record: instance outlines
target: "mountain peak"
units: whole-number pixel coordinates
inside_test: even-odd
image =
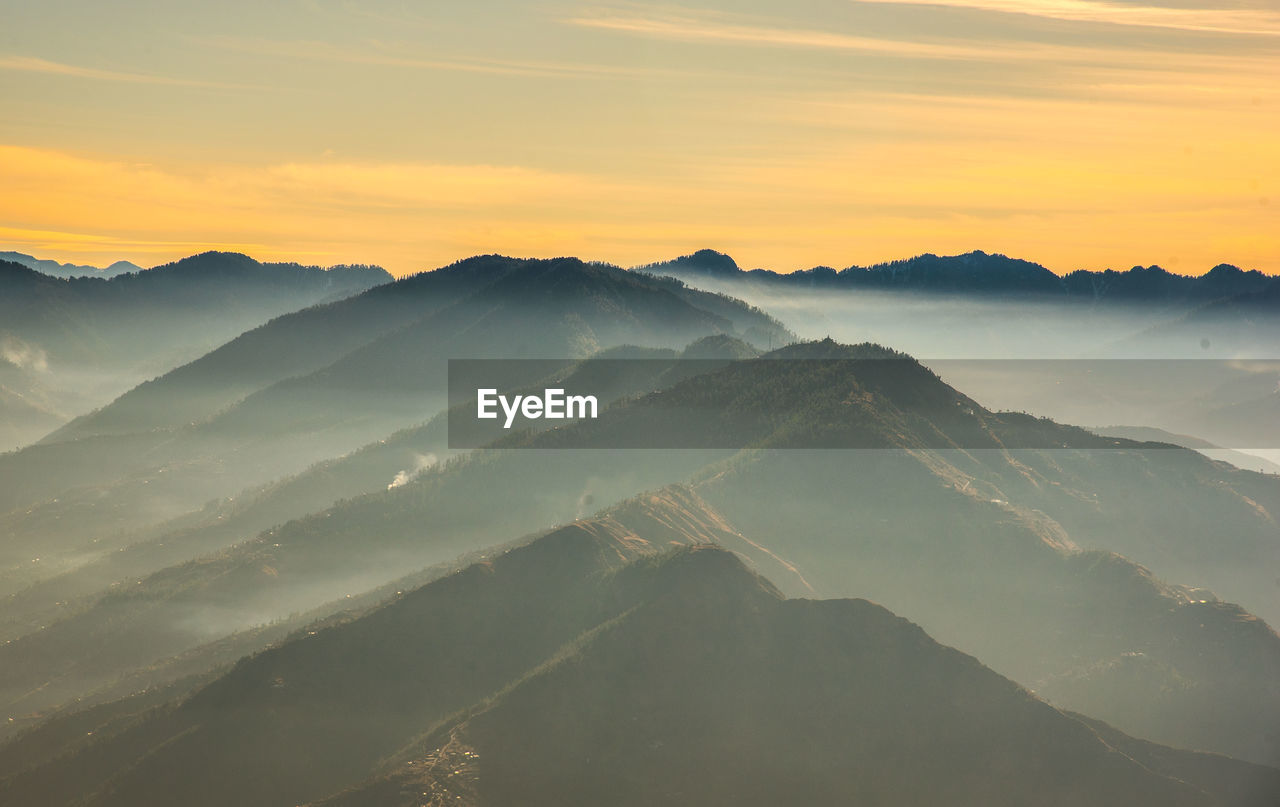
[[[210,250],[157,267],[150,272],[154,276],[196,276],[246,274],[262,268],[262,264],[249,256],[241,253]]]
[[[729,255],[709,249],[701,249],[691,254],[678,257],[673,260],[660,262],[638,267],[642,271],[652,271],[659,274],[671,271],[686,272],[727,277],[739,275],[742,270]]]
[[[1011,292],[1046,291],[1058,288],[1060,282],[1057,276],[1041,265],[1001,254],[988,254],[978,249],[970,252],[952,256],[939,256],[929,253],[905,260],[889,262],[867,267],[851,267],[839,273],[840,278],[872,286],[899,287],[931,291],[966,291]]]

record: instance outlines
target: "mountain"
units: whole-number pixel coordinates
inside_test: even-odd
[[[340,500],[402,486],[461,452],[449,447],[447,414],[441,413],[424,425],[403,430],[341,457],[325,460],[298,474],[210,502],[196,512],[138,530],[103,535],[101,515],[86,505],[90,502],[71,497],[0,520],[10,537],[8,556],[14,559],[13,571],[0,578],[11,593],[0,602],[0,640],[12,638],[60,616],[70,602],[99,591],[122,578],[143,576],[183,561],[222,550],[238,542],[249,540],[268,528],[327,508]],[[714,362],[756,355],[749,344],[718,334],[698,340],[681,351],[624,347],[611,349],[574,364],[539,382],[544,386],[574,386],[589,383],[604,403],[666,385],[678,374],[709,369]],[[39,575],[20,559],[27,552],[40,554]],[[49,524],[58,524],[58,534],[51,534]],[[143,481],[159,484],[163,476]]]
[[[261,264],[243,255],[207,253],[147,271],[110,277],[53,278],[17,263],[0,261],[0,378],[9,396],[39,402],[40,417],[27,417],[21,409],[6,406],[7,448],[33,441],[72,416],[104,403],[143,379],[183,363],[280,314],[360,292],[391,279],[383,270],[370,267],[335,267],[327,270],[290,264]]]
[[[0,738],[0,802],[49,804],[350,804],[596,801],[602,781],[631,802],[809,801],[1274,804],[1280,736],[1280,605],[1275,586],[1280,482],[1171,445],[1100,434],[996,407],[906,354],[870,343],[797,342],[780,322],[749,304],[665,277],[568,259],[533,261],[486,255],[276,318],[0,461]],[[449,358],[514,358],[510,389],[590,385],[602,399],[599,419],[482,433],[482,450],[452,446],[452,419],[467,408],[445,388]],[[52,356],[37,342],[6,341],[8,405],[35,418],[45,404],[33,379]],[[1269,366],[1235,362],[1250,378],[1225,377],[1216,402],[1268,401]],[[19,266],[6,276],[29,299],[66,302],[51,280]],[[259,271],[236,259],[213,271],[233,278]],[[1150,322],[1183,315],[1186,301],[1159,307]],[[922,264],[907,272],[920,280],[952,269]]]
[[[726,334],[784,343],[791,336],[772,318],[729,298],[690,289],[679,283],[570,259],[527,261],[487,256],[380,287],[350,300],[278,319],[68,425],[37,445],[0,459],[0,473],[13,472],[13,483],[0,491],[0,510],[25,511],[33,504],[98,502],[115,529],[130,529],[192,511],[209,501],[298,471],[424,421],[445,407],[447,359],[469,357],[584,357],[606,347],[631,343],[676,348],[705,335]]]
[[[840,270],[824,267],[784,274],[762,269],[743,271],[729,256],[706,249],[676,259],[637,267],[641,271],[693,281],[744,282],[796,289],[850,289],[917,292],[950,295],[1030,295],[1104,302],[1154,304],[1201,304],[1233,297],[1254,295],[1280,289],[1280,280],[1255,270],[1247,271],[1223,263],[1200,277],[1176,275],[1156,266],[1134,267],[1126,272],[1077,270],[1060,277],[1036,263],[978,251],[952,256],[924,255],[865,267],[853,266]]]
[[[338,299],[386,282],[391,276],[375,267],[335,267],[328,270],[291,264],[262,264],[244,255],[209,252],[143,272],[108,278],[52,278],[13,262],[0,262],[0,309],[7,334],[38,344],[52,363],[92,360],[135,364],[152,355],[176,355],[178,350],[217,344],[276,315],[328,299]],[[156,345],[156,326],[173,331]]]
[[[0,648],[0,695],[15,715],[43,711],[232,633],[285,619],[393,581],[405,573],[495,545],[529,528],[564,523],[644,490],[682,480],[805,582],[774,576],[791,595],[868,596],[1064,706],[1095,715],[1124,731],[1168,744],[1219,751],[1265,763],[1280,758],[1272,727],[1280,710],[1280,639],[1253,611],[1276,608],[1269,573],[1276,563],[1277,479],[1232,469],[1186,450],[1106,438],[1023,415],[988,412],[915,362],[879,347],[803,344],[672,382],[658,391],[617,401],[596,421],[515,438],[506,450],[478,451],[399,476],[353,474],[381,487],[218,551],[241,533],[207,534],[206,557],[122,580],[107,593],[62,606]],[[742,452],[717,439],[704,449],[601,451],[602,434],[659,435],[661,401],[703,402],[709,394],[719,411],[763,412],[731,423]],[[881,449],[860,451],[788,448],[850,439]],[[342,495],[321,472],[300,487]],[[352,471],[381,449],[352,456]],[[1006,448],[1014,440],[1056,448]]]
[[[477,709],[439,728],[415,749],[420,753],[390,777],[323,803],[404,805],[398,794],[380,798],[391,782],[462,804],[682,803],[699,804],[1059,804],[1212,803],[1213,798],[1173,776],[1163,780],[1106,745],[1100,738],[965,656],[933,642],[919,628],[864,600],[787,601],[721,550],[697,548],[624,569],[619,575],[645,575],[662,594],[580,640],[574,647]],[[1264,769],[1261,782],[1274,788],[1275,776]],[[1266,790],[1249,796],[1261,804]]]
[[[1,792],[14,803],[111,805],[159,803],[273,805],[313,802],[337,805],[563,803],[726,803],[1187,804],[1262,805],[1275,798],[1278,772],[1208,755],[1192,755],[1134,741],[1106,726],[1057,711],[970,657],[937,644],[916,626],[867,601],[790,601],[725,550],[702,542],[724,536],[723,521],[688,509],[696,500],[662,495],[551,532],[416,589],[400,591],[381,607],[305,630],[175,699],[65,718],[88,734],[38,728],[0,749]],[[1162,763],[1147,767],[1128,754]]]
[[[142,384],[101,409],[77,419],[45,442],[58,442],[99,435],[178,426],[205,419],[255,391],[283,379],[319,370],[349,351],[448,306],[479,290],[505,272],[510,267],[477,260],[407,277],[351,297],[278,317],[238,336],[205,355]]]
[[[785,275],[739,270],[730,257],[705,251],[643,270],[674,274],[700,287],[722,291],[772,311],[805,341],[831,337],[849,345],[871,340],[916,355],[953,385],[991,409],[1031,412],[1065,423],[1131,423],[1199,437],[1230,450],[1274,449],[1280,442],[1279,354],[1280,342],[1280,279],[1223,265],[1195,279],[1153,268],[1119,272],[1077,272],[1061,279],[1033,264],[986,254],[918,258],[864,269],[816,270]]]
[[[1229,264],[1219,264],[1203,275],[1191,276],[1173,274],[1157,266],[1142,267],[1136,266],[1126,272],[1078,270],[1063,276],[1063,285],[1067,293],[1100,299],[1125,300],[1152,302],[1188,300],[1206,302],[1249,296],[1263,291],[1280,289],[1275,277],[1266,275],[1256,270],[1246,271]]]
[[[238,337],[205,356],[130,391],[106,407],[76,421],[50,441],[202,421],[253,392],[288,379],[325,371],[327,376],[358,372],[385,384],[364,362],[370,361],[396,378],[407,374],[404,362],[422,355],[440,357],[440,346],[422,340],[442,338],[438,332],[453,327],[465,329],[469,339],[490,339],[489,349],[529,350],[520,339],[502,342],[524,325],[546,326],[549,320],[565,333],[539,350],[572,350],[562,356],[579,356],[626,341],[683,344],[706,333],[738,332],[751,341],[784,343],[792,338],[774,319],[731,298],[690,288],[672,279],[635,277],[615,268],[568,259],[550,261],[522,260],[493,255],[471,258],[434,271],[420,273],[340,302],[285,316]],[[366,350],[347,359],[345,367],[327,368],[360,347]],[[466,344],[459,333],[442,337]],[[675,329],[675,337],[658,333],[669,326]]]
[[[144,271],[143,267],[124,260],[117,261],[106,267],[98,267],[65,263],[44,259],[38,259],[32,256],[12,251],[0,251],[0,261],[7,261],[21,264],[43,274],[61,278],[80,277],[97,277],[110,278],[118,275]]]

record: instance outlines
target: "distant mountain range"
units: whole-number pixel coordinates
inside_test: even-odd
[[[275,316],[319,303],[341,299],[389,281],[391,276],[376,267],[305,267],[294,264],[262,264],[243,255],[210,252],[142,272],[103,277],[52,277],[15,261],[0,261],[0,451],[40,438],[72,417],[102,404],[141,381],[194,358]]]
[[[171,352],[182,346],[218,344],[271,316],[328,300],[336,300],[391,280],[390,275],[376,267],[305,267],[294,264],[262,264],[246,256],[226,253],[207,253],[147,271],[108,278],[54,278],[17,263],[0,260],[0,319],[5,335],[37,345],[53,364],[93,361],[117,364],[143,361],[161,351]],[[160,327],[173,331],[162,339],[156,337]]]
[[[706,249],[668,261],[642,266],[637,270],[689,280],[746,281],[792,288],[858,289],[948,294],[1007,295],[1034,295],[1125,303],[1203,303],[1238,296],[1280,291],[1280,278],[1222,263],[1201,276],[1176,275],[1157,266],[1135,267],[1124,272],[1077,270],[1061,277],[1033,262],[977,251],[954,256],[925,255],[866,267],[854,266],[839,270],[823,266],[785,274],[763,269],[742,270],[730,256]]]
[[[124,260],[117,261],[106,267],[60,263],[56,261],[36,258],[30,255],[12,251],[0,251],[0,260],[22,264],[34,270],[50,276],[65,278],[78,277],[95,277],[110,278],[118,275],[144,271],[143,267]]]

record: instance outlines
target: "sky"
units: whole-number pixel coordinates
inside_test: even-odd
[[[1280,0],[1000,0],[714,0],[691,4],[402,0],[231,0],[197,5],[160,0],[0,0],[0,248],[98,266],[123,258],[148,267],[212,248],[310,264],[376,263],[401,276],[476,254],[567,255],[634,266],[710,247],[731,254],[742,266],[787,271],[983,249],[1033,260],[1057,272],[1156,264],[1191,275],[1223,262],[1280,274]]]

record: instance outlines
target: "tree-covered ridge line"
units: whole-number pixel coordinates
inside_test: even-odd
[[[895,290],[944,293],[1025,294],[1134,303],[1149,302],[1199,301],[1204,302],[1280,289],[1280,277],[1221,263],[1200,276],[1175,274],[1158,266],[1136,266],[1126,271],[1081,269],[1059,276],[1039,264],[998,254],[989,254],[979,250],[953,256],[939,256],[930,253],[869,266],[851,266],[843,269],[821,266],[785,274],[765,269],[742,270],[730,256],[705,249],[676,259],[637,267],[639,271],[680,277],[754,282],[792,288],[833,288]]]

